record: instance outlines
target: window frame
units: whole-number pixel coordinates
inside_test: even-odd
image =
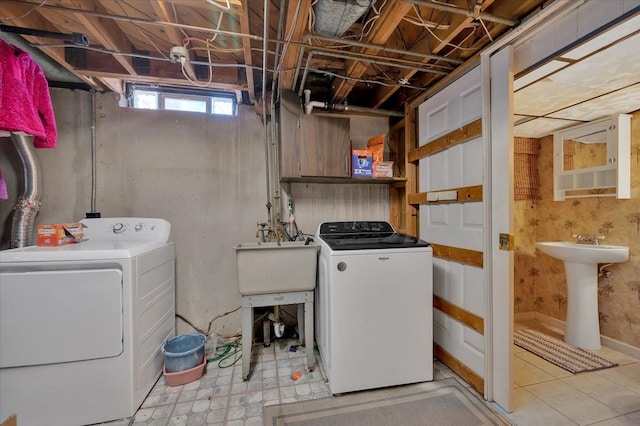
[[[212,91],[204,91],[189,89],[168,88],[162,87],[155,87],[140,85],[128,84],[127,87],[128,98],[130,99],[129,106],[136,109],[176,111],[195,113],[205,113],[208,115],[219,117],[237,117],[238,113],[238,101],[234,94],[226,92]],[[167,98],[176,99],[181,99],[199,101],[205,101],[206,108],[206,112],[169,109],[165,108],[165,102]],[[134,103],[134,96],[136,91],[143,92],[154,92],[158,94],[158,101],[157,108],[139,108]],[[221,99],[230,100],[232,104],[232,114],[223,114],[214,112],[213,104],[215,99]]]

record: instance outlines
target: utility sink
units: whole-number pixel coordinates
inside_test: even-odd
[[[573,242],[560,241],[562,242],[553,241],[555,242],[537,242],[536,246],[539,250],[548,255],[555,258],[566,262],[585,263],[612,263],[625,262],[629,256],[629,247],[610,245],[600,245],[580,244]]]
[[[624,246],[580,244],[573,242],[536,242],[536,247],[542,252],[550,256],[563,261],[564,265],[567,287],[567,314],[564,337],[566,342],[583,349],[601,349],[598,307],[598,264],[624,262],[629,259],[629,248]]]
[[[239,291],[242,296],[288,292],[306,291],[313,290],[316,284],[317,256],[319,245],[313,242],[297,241],[289,241],[285,242],[263,242],[241,243],[235,246]]]

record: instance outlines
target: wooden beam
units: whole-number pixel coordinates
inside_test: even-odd
[[[91,16],[79,12],[72,15],[79,23],[85,27],[90,39],[96,40],[105,48],[118,52],[131,53],[133,49],[132,44],[126,36],[120,29],[114,21],[104,19],[99,17]],[[80,10],[88,10],[96,12],[107,13],[107,10],[101,7],[100,3],[96,2],[89,2],[78,0],[72,2],[73,7]],[[124,56],[114,56],[114,58],[129,74],[138,75],[132,64],[132,59]]]
[[[463,143],[482,134],[482,119],[479,119],[467,124],[460,128],[450,132],[436,139],[409,152],[408,157],[408,162],[416,162],[429,156],[447,149],[458,144]]]
[[[459,376],[473,387],[475,391],[484,396],[484,379],[436,343],[434,343],[434,356]]]
[[[108,88],[114,92],[119,94],[122,95],[124,94],[124,86],[123,81],[122,79],[118,79],[102,77],[98,79]]]
[[[302,43],[302,38],[308,23],[308,18],[311,7],[311,0],[300,0],[300,9],[296,15],[297,2],[291,0],[286,2],[287,6],[287,14],[284,34],[287,38],[293,28],[292,42]],[[294,91],[296,82],[293,79],[298,57],[302,47],[297,44],[290,44],[282,60],[282,71],[279,77],[280,81],[280,88],[284,89],[289,88]],[[281,1],[281,7],[285,2]]]
[[[245,37],[242,37],[242,42],[244,58],[244,62],[247,66],[245,69],[246,78],[247,80],[248,92],[251,103],[253,103],[255,99],[255,93],[252,61],[251,40]],[[250,32],[249,14],[248,3],[246,3],[242,9],[240,16],[241,32],[249,34]]]
[[[405,145],[404,154],[405,168],[405,172],[407,180],[405,187],[406,188],[405,195],[407,200],[414,194],[418,192],[418,163],[408,161],[408,157],[410,152],[416,148],[416,109],[405,105],[405,135],[404,139]],[[405,219],[406,233],[419,238],[418,215],[419,210],[417,205],[412,205],[407,202],[404,209]]]
[[[457,321],[483,335],[484,335],[484,322],[483,318],[452,303],[438,296],[434,295],[433,298],[433,307],[439,310]]]
[[[429,201],[427,198],[428,193],[424,192],[413,194],[408,198],[408,203],[413,205],[420,204],[446,204],[466,202],[480,202],[483,198],[482,193],[483,189],[482,185],[472,186],[442,189],[440,191],[457,191],[457,200],[445,200]],[[433,192],[439,192],[438,190]]]
[[[92,78],[79,74],[75,68],[66,62],[64,48],[53,47],[41,48],[44,53],[52,58],[56,62],[94,89],[99,90],[104,90],[100,84]],[[58,28],[52,25],[38,10],[21,18],[11,20],[11,25],[27,28],[34,28],[49,31],[58,31]],[[0,16],[15,16],[17,9],[5,4],[0,3]],[[50,40],[32,36],[25,36],[23,37],[31,43],[40,44],[50,43]]]
[[[430,53],[437,54],[447,47],[448,43],[457,37],[474,19],[463,15],[456,15],[454,14],[448,30],[434,30],[442,41],[438,41],[438,44],[432,49]],[[380,106],[392,96],[400,87],[381,87],[377,88],[374,97],[374,101],[372,107],[376,108]],[[409,79],[418,72],[415,70],[403,70],[399,79]],[[481,5],[481,11],[485,11],[495,0],[484,0]],[[420,43],[410,51],[421,52],[421,47],[426,43]],[[466,0],[462,6],[466,8]],[[422,61],[427,63],[427,60]]]
[[[184,79],[163,77],[143,76],[131,76],[128,74],[122,74],[88,70],[83,70],[78,72],[80,72],[86,76],[100,78],[123,79],[134,82],[151,83],[161,85],[168,85],[193,88],[193,85],[188,81]],[[246,84],[221,83],[221,82],[216,83],[212,82],[208,87],[212,90],[216,90],[230,92],[234,92],[240,90],[247,90]]]
[[[165,21],[174,23],[165,0],[155,0],[149,2],[157,15],[161,17]],[[164,29],[171,43],[175,46],[182,46],[183,44],[182,37],[176,28],[167,26]],[[197,79],[192,65],[187,62],[183,65],[186,73],[192,81]]]
[[[389,0],[385,6],[380,17],[377,19],[371,32],[367,38],[368,43],[384,45],[393,33],[398,25],[413,6],[409,3],[405,3],[400,0]],[[355,83],[351,80],[341,79],[333,95],[333,102],[338,103],[342,103],[351,91]],[[353,78],[359,78],[364,74],[368,67],[359,61],[347,61],[347,68],[344,75]],[[363,54],[374,55],[378,54],[378,50],[374,49],[361,49]]]
[[[433,256],[473,266],[483,267],[483,252],[456,247],[447,246],[431,243],[431,246],[433,250]]]

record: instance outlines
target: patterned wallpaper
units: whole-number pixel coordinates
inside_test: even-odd
[[[515,297],[514,304],[516,313],[537,312],[565,321],[566,317],[567,293],[563,263],[535,250],[535,241],[574,240],[571,235],[581,233],[594,233],[607,236],[603,243],[630,247],[630,257],[627,262],[614,264],[607,268],[612,276],[599,278],[599,306],[601,334],[640,348],[640,111],[636,111],[632,119],[631,178],[631,199],[621,200],[610,197],[571,199],[564,201],[553,201],[553,137],[549,136],[542,138],[538,162],[540,185],[539,195],[536,200],[515,201],[515,266],[514,277]]]

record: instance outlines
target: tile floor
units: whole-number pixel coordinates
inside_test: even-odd
[[[221,368],[215,363],[209,363],[206,372],[200,380],[182,386],[172,387],[167,386],[165,379],[161,377],[132,420],[121,425],[131,424],[135,426],[166,426],[216,425],[237,426],[262,425],[262,406],[300,401],[331,396],[326,378],[319,362],[313,372],[306,372],[306,348],[300,348],[295,352],[290,351],[291,345],[297,344],[297,340],[276,340],[268,347],[263,347],[262,343],[255,344],[252,352],[251,373],[248,381],[244,382],[241,376],[241,360],[231,367]],[[437,361],[434,365],[434,380],[455,377],[454,373]],[[291,374],[301,370],[302,376],[297,381],[291,380]],[[109,426],[121,426],[120,424],[111,422]],[[320,358],[316,351],[316,359]]]
[[[320,364],[313,372],[307,373],[305,347],[293,352],[288,349],[295,344],[296,340],[274,340],[269,348],[256,343],[252,355],[250,380],[244,382],[241,377],[241,360],[229,368],[221,368],[215,363],[209,363],[206,373],[200,380],[179,387],[169,387],[162,376],[133,419],[124,423],[142,426],[177,425],[262,425],[262,406],[331,396]],[[602,356],[620,363],[618,367],[574,375],[529,353],[518,347],[514,347],[514,392],[515,412],[503,416],[511,423],[518,426],[539,425],[589,425],[612,426],[640,425],[640,360],[625,355],[607,348],[597,351]],[[516,324],[516,327],[532,327],[561,338],[561,331],[545,326],[541,323],[528,321]],[[437,360],[434,365],[434,380],[457,376]],[[304,373],[299,380],[293,381],[290,376],[297,371]]]
[[[514,345],[514,394],[515,412],[505,416],[513,423],[519,426],[536,425],[586,425],[613,426],[640,425],[640,360],[604,347],[594,353],[618,363],[618,367],[592,372],[572,374]],[[534,328],[559,338],[563,338],[562,331],[547,326],[537,321],[528,321],[515,324],[515,328]]]

